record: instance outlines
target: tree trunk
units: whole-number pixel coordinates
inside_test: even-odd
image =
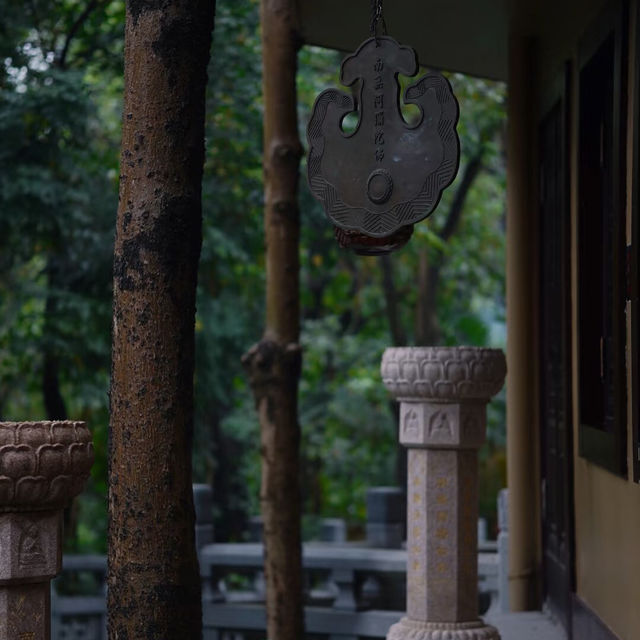
[[[43,358],[43,367],[42,388],[45,411],[48,420],[67,420],[67,415],[66,405],[60,389],[59,372],[59,365],[58,358],[49,347],[45,347]]]
[[[60,286],[57,275],[59,269],[56,264],[56,260],[50,254],[46,269],[48,281],[48,290],[45,305],[45,311],[43,333],[43,346],[42,355],[43,359],[42,380],[42,390],[44,407],[47,420],[64,420],[68,419],[66,404],[60,388],[59,371],[59,361],[55,346],[56,329],[55,324],[58,306],[57,302],[58,290]]]
[[[261,0],[261,13],[263,48],[265,219],[267,288],[266,311],[266,329],[262,340],[249,351],[244,360],[254,394],[261,427],[262,472],[261,503],[264,526],[267,621],[267,637],[273,640],[300,640],[303,636],[303,605],[300,519],[299,426],[297,416],[297,394],[301,360],[299,340],[299,237],[298,176],[302,149],[298,136],[296,83],[297,53],[299,46],[296,0]]]
[[[416,344],[420,346],[437,346],[441,343],[442,337],[437,315],[437,297],[440,279],[440,259],[435,265],[429,264],[428,250],[423,248],[419,254],[418,277],[418,286],[419,294],[416,309]]]
[[[407,345],[407,337],[402,324],[391,256],[387,254],[380,257],[380,264],[382,271],[382,284],[392,343],[396,347]],[[396,458],[395,471],[396,485],[400,487],[406,487],[408,467],[407,448],[398,444],[396,448]],[[389,398],[390,411],[394,417],[394,423],[399,430],[399,403],[393,398]],[[397,431],[397,442],[399,442],[399,431]]]
[[[207,432],[211,432],[212,442],[212,453],[215,464],[210,481],[213,488],[213,498],[217,513],[214,519],[215,535],[216,542],[224,542],[240,540],[246,531],[247,521],[245,508],[247,489],[246,485],[237,473],[237,462],[244,453],[242,444],[235,439],[226,435],[222,428],[222,420],[227,411],[223,408],[222,413],[213,408],[209,415]]]
[[[67,407],[60,386],[60,379],[59,372],[60,368],[58,351],[55,346],[56,330],[55,326],[58,307],[57,301],[61,285],[58,281],[59,268],[57,267],[55,258],[50,255],[47,262],[48,290],[45,305],[42,354],[42,378],[41,385],[44,408],[47,421],[68,420]],[[65,551],[75,550],[77,546],[78,503],[75,498],[63,511],[63,542]]]
[[[398,302],[398,298],[393,270],[393,263],[390,255],[384,255],[380,257],[380,262],[382,270],[382,281],[387,313],[392,341],[393,346],[406,346],[407,342],[407,337],[402,324]]]
[[[125,31],[125,84],[120,189],[114,260],[114,300],[109,477],[109,640],[196,639],[201,637],[201,604],[199,571],[195,547],[191,462],[193,413],[194,324],[197,269],[201,244],[201,185],[204,150],[204,113],[206,78],[215,5],[213,0],[169,0],[144,2],[128,0]]]
[[[426,346],[436,346],[440,344],[442,339],[442,332],[438,322],[437,311],[437,298],[441,272],[444,262],[444,257],[441,253],[430,263],[426,249],[422,249],[419,256],[418,279],[418,285],[419,293],[416,308],[416,321],[415,332],[417,345]],[[483,168],[484,147],[481,147],[465,166],[464,170],[459,180],[459,184],[443,225],[438,234],[443,243],[448,243],[458,228],[467,198],[473,184]],[[491,139],[492,134],[487,137]]]

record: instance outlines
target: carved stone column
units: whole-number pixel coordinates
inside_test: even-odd
[[[0,639],[31,640],[50,640],[50,581],[61,569],[62,547],[62,513],[73,497],[81,492],[88,477],[94,457],[91,435],[83,422],[0,422]]]
[[[506,371],[505,357],[500,350],[461,347],[449,348],[388,348],[383,355],[381,371],[385,386],[400,403],[400,443],[408,447],[407,530],[407,616],[391,627],[386,640],[499,640],[497,629],[484,624],[478,615],[477,540],[478,495],[477,452],[486,437],[486,403],[502,387]]]

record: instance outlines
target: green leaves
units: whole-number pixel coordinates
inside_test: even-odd
[[[53,384],[64,405],[55,409],[90,423],[97,453],[91,494],[103,516],[92,521],[99,539],[104,539],[106,478],[106,452],[111,310],[111,270],[113,231],[117,199],[118,127],[121,109],[111,81],[114,59],[119,67],[119,56],[107,48],[121,38],[121,23],[114,12],[123,2],[51,2],[40,0],[13,12],[14,2],[8,2],[8,21],[0,33],[0,49],[5,55],[0,81],[0,414],[7,419],[40,419],[52,416],[43,398],[43,386]],[[97,64],[103,55],[111,56],[107,66]],[[45,375],[45,363],[54,374]]]
[[[303,437],[303,448],[305,459],[303,485],[307,499],[313,497],[313,503],[307,502],[309,510],[327,516],[345,517],[352,522],[362,522],[365,515],[364,503],[367,487],[392,483],[395,462],[396,432],[393,417],[388,410],[389,401],[379,377],[379,364],[383,349],[387,346],[383,336],[367,338],[341,332],[339,318],[328,314],[324,319],[305,322],[302,339],[305,355],[303,376],[300,387],[300,419]]]
[[[107,396],[109,372],[112,238],[117,201],[118,155],[121,109],[124,2],[115,0],[92,2],[39,0],[29,3],[5,2],[0,30],[0,288],[0,416],[7,418],[42,418],[44,414],[41,387],[43,350],[53,351],[59,364],[61,390],[71,416],[90,420],[98,453],[91,499],[82,507],[81,544],[101,546],[102,534],[93,535],[90,528],[103,517],[106,486]],[[224,512],[218,531],[238,516],[226,533],[239,537],[245,515],[257,512],[259,479],[259,434],[253,404],[239,358],[261,335],[264,311],[264,269],[262,157],[262,81],[257,0],[218,0],[208,91],[206,149],[203,188],[203,241],[198,292],[194,479],[215,482],[217,503]],[[346,517],[352,525],[364,521],[364,493],[370,485],[396,483],[396,420],[378,374],[381,351],[392,342],[388,292],[384,288],[380,261],[339,250],[324,212],[308,191],[304,167],[300,179],[303,373],[298,409],[303,437],[305,508],[312,514]],[[460,175],[429,220],[419,224],[409,245],[391,257],[397,319],[409,344],[418,342],[419,306],[429,303],[437,343],[504,346],[504,124],[505,86],[498,83],[448,74],[461,105],[460,133],[462,154]],[[337,85],[341,54],[312,46],[300,50],[298,79],[299,119],[303,141],[312,103],[323,88]],[[466,166],[480,155],[483,166],[469,188],[453,233],[445,239],[443,232]],[[498,453],[504,438],[504,408],[497,404],[489,414],[492,484],[498,482],[501,465]],[[420,274],[425,265],[437,270],[437,284],[431,288]]]

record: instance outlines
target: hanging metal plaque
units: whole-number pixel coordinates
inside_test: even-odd
[[[418,106],[421,114],[416,124],[408,124],[401,111],[398,74],[414,77],[418,70],[417,56],[412,48],[400,45],[390,36],[376,36],[365,41],[354,54],[343,60],[340,79],[344,85],[353,88],[352,96],[335,89],[324,90],[316,100],[308,127],[309,154],[308,175],[311,191],[322,204],[328,216],[337,228],[337,237],[357,238],[356,243],[363,253],[383,253],[403,245],[411,235],[411,226],[429,215],[436,207],[443,191],[455,178],[459,163],[459,140],[456,132],[459,110],[450,83],[439,73],[429,73],[407,88],[404,94],[404,103]],[[343,125],[344,118],[355,111],[359,122],[352,133],[344,132]],[[374,248],[367,252],[367,243]]]

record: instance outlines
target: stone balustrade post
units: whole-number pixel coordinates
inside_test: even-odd
[[[406,499],[404,490],[398,487],[372,487],[367,490],[366,500],[367,510],[366,533],[367,544],[373,547],[382,548],[401,548],[402,543],[405,539],[406,521]]]
[[[485,624],[478,616],[478,558],[477,539],[478,493],[477,454],[486,437],[486,402],[502,388],[506,371],[505,357],[500,350],[461,347],[445,348],[388,348],[383,355],[381,370],[385,386],[400,403],[400,442],[408,448],[407,529],[407,615],[389,630],[386,640],[499,640],[498,630]]]
[[[214,542],[214,524],[213,520],[214,514],[213,489],[208,485],[204,484],[193,484],[193,493],[195,513],[196,517],[195,528],[196,548],[199,552],[205,546]]]
[[[509,600],[509,580],[508,576],[509,572],[508,555],[509,540],[508,525],[508,489],[503,489],[499,492],[498,499],[498,527],[499,531],[497,540],[498,554],[498,581],[499,609],[500,613],[507,613],[510,611]]]
[[[94,457],[91,436],[84,422],[0,422],[0,639],[25,640],[49,640],[51,631],[50,610],[50,581],[61,570],[62,550],[62,516],[64,507],[81,492],[88,477]]]

